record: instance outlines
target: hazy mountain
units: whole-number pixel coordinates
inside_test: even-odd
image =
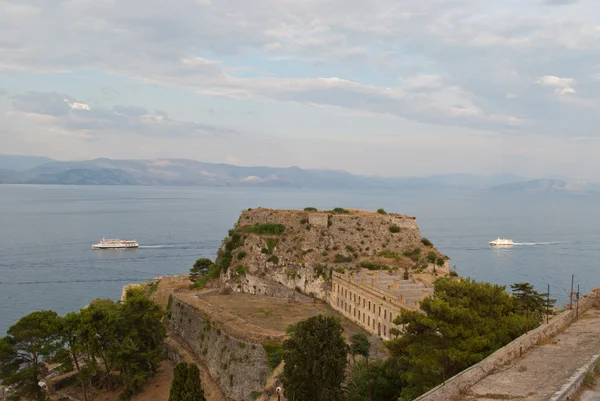
[[[486,176],[470,174],[449,174],[418,177],[374,177],[355,175],[344,171],[334,170],[314,170],[295,167],[236,166],[227,164],[207,163],[183,159],[117,160],[102,158],[85,161],[55,161],[49,158],[29,156],[0,156],[0,178],[0,183],[90,185],[170,185],[193,186],[256,186],[273,187],[373,189],[377,188],[420,189],[448,189],[491,190],[500,192],[519,191],[560,191],[589,190],[595,186],[600,188],[600,184],[589,184],[577,186],[566,181],[547,179],[530,181],[525,177],[509,174]]]
[[[6,155],[0,154],[0,170],[25,171],[40,165],[54,161],[53,159],[47,157],[39,156],[11,155]]]
[[[495,186],[489,189],[494,192],[538,192],[542,193],[557,192],[594,192],[598,186],[598,184],[584,184],[573,182],[567,182],[563,180],[546,178],[521,182],[509,183]]]

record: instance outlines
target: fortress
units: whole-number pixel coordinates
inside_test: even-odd
[[[285,327],[317,314],[340,316],[345,337],[362,330],[371,335],[371,343],[381,358],[386,352],[380,341],[393,338],[398,328],[393,320],[404,310],[418,310],[420,299],[433,294],[433,282],[437,277],[450,274],[449,258],[439,252],[420,232],[414,217],[403,215],[339,209],[331,211],[297,210],[275,210],[259,208],[244,210],[237,223],[223,243],[214,266],[219,269],[203,290],[190,289],[187,276],[157,279],[151,296],[167,307],[169,316],[169,356],[175,360],[191,358],[197,361],[207,380],[213,381],[225,399],[244,400],[270,400],[278,381],[276,351],[286,337]]]

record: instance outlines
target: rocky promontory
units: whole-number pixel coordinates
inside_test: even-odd
[[[442,254],[426,239],[422,237],[415,217],[404,215],[336,208],[330,211],[318,211],[312,208],[301,210],[277,210],[258,208],[243,211],[235,227],[231,230],[219,252],[216,263],[221,270],[219,283],[237,292],[280,297],[294,297],[311,296],[325,301],[330,287],[328,283],[333,271],[342,272],[361,269],[382,270],[419,281],[433,281],[437,276],[450,274],[448,257]]]

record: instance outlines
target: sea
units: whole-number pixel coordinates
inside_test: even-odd
[[[62,314],[80,309],[96,298],[119,299],[122,285],[145,281],[158,276],[186,273],[199,257],[214,259],[218,248],[243,209],[260,207],[293,209],[311,206],[321,209],[343,208],[379,209],[416,216],[422,234],[431,240],[440,251],[449,256],[459,275],[506,286],[518,282],[531,282],[541,293],[550,288],[550,295],[563,307],[568,300],[572,281],[582,295],[600,284],[600,230],[599,195],[550,194],[528,193],[493,194],[486,191],[345,190],[258,188],[81,186],[0,185],[0,336],[22,316],[36,310],[50,309]],[[140,248],[133,250],[92,250],[91,245],[103,237],[138,240]],[[488,242],[498,237],[512,238],[516,244],[510,248],[491,248]]]

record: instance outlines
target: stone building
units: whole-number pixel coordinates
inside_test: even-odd
[[[330,305],[346,317],[358,324],[369,332],[377,335],[386,340],[392,339],[389,330],[397,326],[392,322],[400,313],[402,309],[418,310],[420,301],[424,298],[433,294],[433,289],[430,285],[412,280],[405,280],[400,276],[381,271],[366,271],[362,270],[343,274],[335,272],[332,273],[332,287],[329,299]]]

